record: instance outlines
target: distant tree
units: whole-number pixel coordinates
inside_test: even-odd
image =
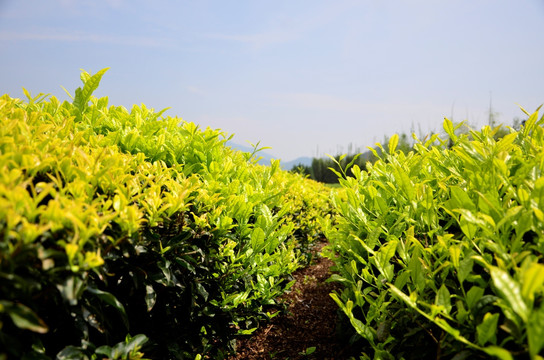
[[[366,170],[367,162],[375,162],[377,159],[370,150],[363,153],[353,154],[348,153],[344,157],[340,154],[333,156],[333,159],[329,158],[313,158],[309,170],[304,169],[304,171],[309,172],[310,178],[317,181],[325,183],[338,183],[338,177],[331,168],[340,173],[340,167],[345,168],[349,163],[353,162],[353,165],[358,165],[362,170]],[[407,148],[407,138],[406,134],[403,138],[403,142],[401,145],[403,149]],[[349,151],[353,149],[351,143],[348,147]],[[375,150],[380,153],[379,147]],[[350,174],[348,170],[348,176]]]
[[[526,119],[523,119],[523,120],[518,117],[515,117],[513,120],[512,127],[514,130],[519,131],[524,123],[525,123]]]
[[[300,163],[295,165],[291,168],[290,172],[297,173],[307,177],[311,177],[312,170],[311,166],[304,165],[303,163]]]

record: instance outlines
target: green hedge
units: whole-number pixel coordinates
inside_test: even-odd
[[[253,332],[261,321],[271,318],[268,308],[283,291],[290,287],[289,274],[307,261],[312,242],[322,235],[322,216],[332,212],[326,188],[301,176],[281,171],[277,160],[269,166],[257,166],[255,154],[238,152],[226,146],[227,135],[219,130],[205,129],[142,106],[135,106],[129,111],[121,106],[108,106],[108,99],[91,96],[107,69],[94,74],[82,73],[83,86],[77,89],[72,102],[60,102],[54,97],[42,95],[23,101],[5,95],[0,98],[0,358],[57,359],[138,359],[142,357],[182,359],[203,355],[219,357],[230,349],[234,336]]]
[[[500,139],[494,138],[499,128],[486,127],[457,137],[453,123],[446,119],[443,126],[450,139],[441,139],[437,134],[426,140],[418,140],[411,152],[405,154],[396,149],[397,136],[392,137],[381,159],[363,172],[355,165],[351,170],[355,177],[342,179],[345,194],[335,202],[340,215],[338,228],[330,229],[331,244],[328,254],[335,262],[338,273],[332,279],[345,284],[344,291],[331,295],[347,316],[356,334],[353,340],[365,348],[361,358],[388,359],[462,359],[485,357],[504,359],[542,359],[544,344],[544,181],[542,174],[544,163],[544,119],[534,112],[519,132],[512,129]]]

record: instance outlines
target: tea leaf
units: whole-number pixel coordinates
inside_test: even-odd
[[[92,94],[98,87],[102,77],[109,68],[105,68],[97,72],[95,75],[91,76],[88,73],[82,72],[82,80],[84,83],[83,89],[80,88],[76,89],[75,96],[73,102],[74,106],[79,109],[80,113],[86,108]]]
[[[390,154],[394,154],[399,141],[399,137],[398,134],[395,134],[390,138],[388,148],[389,148],[389,152]]]
[[[154,290],[153,286],[149,285],[146,285],[146,294],[145,299],[147,307],[147,310],[148,312],[152,310],[156,302],[157,296],[156,292]]]
[[[544,348],[544,306],[539,309],[531,313],[531,317],[529,319],[527,330],[530,358],[534,359],[537,354]]]
[[[307,347],[305,351],[298,353],[301,355],[307,356],[310,355],[316,351],[316,347]]]
[[[417,246],[416,249],[413,253],[408,267],[412,281],[416,285],[416,289],[420,292],[423,292],[425,289],[425,277],[421,263],[420,258],[420,252]]]
[[[466,278],[471,274],[473,267],[474,261],[471,257],[467,256],[460,261],[459,266],[458,275],[458,279],[460,283],[463,283]]]
[[[371,343],[373,343],[376,336],[374,330],[369,327],[366,325],[361,321],[353,317],[353,314],[350,318],[350,322],[359,335],[360,335]]]
[[[466,302],[469,309],[473,309],[479,300],[480,300],[484,293],[484,289],[481,288],[477,286],[473,286],[467,293],[466,298]]]
[[[393,266],[389,262],[395,254],[396,249],[398,242],[395,238],[388,241],[387,245],[383,246],[375,255],[374,257],[377,267],[380,272],[387,280],[387,281],[391,281],[393,277]]]
[[[91,287],[87,287],[86,290],[96,296],[101,300],[117,309],[119,311],[125,325],[128,329],[128,318],[123,305],[114,295],[108,292],[100,290],[96,288]]]
[[[37,316],[37,314],[28,307],[22,304],[18,303],[13,303],[8,301],[0,300],[0,310],[2,310],[8,314],[15,325],[19,328],[29,330],[37,333],[44,334],[48,332],[49,328],[42,319]]]
[[[457,137],[454,132],[454,129],[452,121],[446,118],[444,118],[443,125],[443,127],[446,132],[451,139],[455,142],[457,141]]]
[[[464,209],[475,212],[476,208],[473,202],[469,196],[466,191],[457,186],[452,186],[450,188],[450,192],[451,200],[447,203],[451,204],[450,210],[459,209]]]
[[[264,245],[266,235],[262,229],[258,227],[253,230],[251,237],[251,247],[255,249],[259,249],[263,247]]]
[[[522,273],[521,283],[522,283],[521,293],[522,297],[528,301],[531,305],[533,303],[536,292],[542,291],[544,283],[544,264],[532,263],[530,267]]]
[[[528,322],[529,310],[521,295],[521,291],[519,283],[512,279],[507,272],[494,266],[490,266],[490,274],[496,289],[500,295],[507,303],[511,308],[524,322]]]
[[[484,345],[490,341],[494,344],[496,343],[496,334],[499,317],[499,314],[495,313],[496,314],[486,313],[484,316],[483,320],[477,327],[477,336],[479,345]]]
[[[57,284],[57,288],[61,294],[64,300],[68,302],[72,306],[77,304],[82,294],[86,288],[86,282],[77,275],[69,276],[62,284]]]
[[[447,288],[443,283],[442,285],[439,289],[436,295],[435,302],[436,305],[444,308],[448,315],[451,311],[452,307],[450,297],[451,299],[451,295]]]
[[[460,262],[459,262],[461,251],[460,247],[456,245],[453,245],[449,247],[449,251],[452,262],[452,263],[457,270],[459,270]],[[460,281],[461,283],[463,282],[461,281]]]
[[[496,346],[489,346],[482,349],[485,352],[489,355],[494,356],[500,359],[501,360],[514,360],[514,359],[511,353],[507,350],[503,348]]]
[[[411,307],[415,309],[417,309],[417,304],[415,300],[408,296],[394,285],[390,284],[390,289],[394,295],[398,296],[399,298]]]
[[[89,360],[88,356],[85,355],[83,350],[74,346],[67,346],[59,352],[56,356],[56,360]]]

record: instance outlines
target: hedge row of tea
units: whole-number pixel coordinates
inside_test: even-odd
[[[289,275],[306,261],[311,242],[321,235],[320,218],[330,211],[327,189],[298,175],[280,171],[278,161],[267,167],[257,165],[254,155],[235,151],[225,145],[225,136],[221,131],[200,128],[177,118],[165,117],[144,106],[134,106],[129,113],[124,107],[108,106],[108,99],[91,96],[106,70],[93,75],[82,72],[83,87],[77,89],[72,102],[59,102],[55,97],[39,96],[24,102],[5,95],[0,98],[0,359],[139,359],[143,357],[184,359],[225,350],[235,334],[249,334],[264,320],[272,316],[267,310],[277,296],[290,287]]]
[[[443,126],[450,139],[441,140],[437,134],[424,141],[417,140],[412,152],[406,154],[396,149],[398,137],[394,136],[381,159],[364,172],[355,166],[351,169],[354,176],[342,179],[345,195],[335,201],[340,214],[338,227],[330,229],[329,257],[335,262],[338,273],[332,278],[345,284],[344,291],[331,295],[348,318],[356,333],[353,339],[368,349],[362,356],[366,359],[447,359],[498,358],[503,360],[516,359],[542,359],[544,343],[544,164],[544,118],[538,119],[538,112],[531,115],[519,132],[512,130],[505,136],[496,140],[496,130],[488,127],[457,137],[453,123],[446,119]]]

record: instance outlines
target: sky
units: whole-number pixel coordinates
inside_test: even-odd
[[[285,161],[304,156],[314,157],[348,151],[348,146],[362,150],[396,133],[415,133],[421,136],[440,129],[445,116],[455,121],[467,120],[476,129],[488,123],[490,108],[497,122],[511,125],[514,118],[525,119],[519,105],[532,113],[544,100],[544,0],[273,0],[200,1],[174,0],[0,0],[0,93],[24,99],[23,86],[33,94],[46,93],[62,99],[69,99],[62,87],[73,93],[81,84],[79,76],[82,69],[93,74],[109,66],[95,95],[108,96],[110,104],[131,108],[133,104],[144,104],[157,110],[170,108],[165,114],[234,135],[234,141],[240,144],[257,143],[271,148],[268,152]]]

